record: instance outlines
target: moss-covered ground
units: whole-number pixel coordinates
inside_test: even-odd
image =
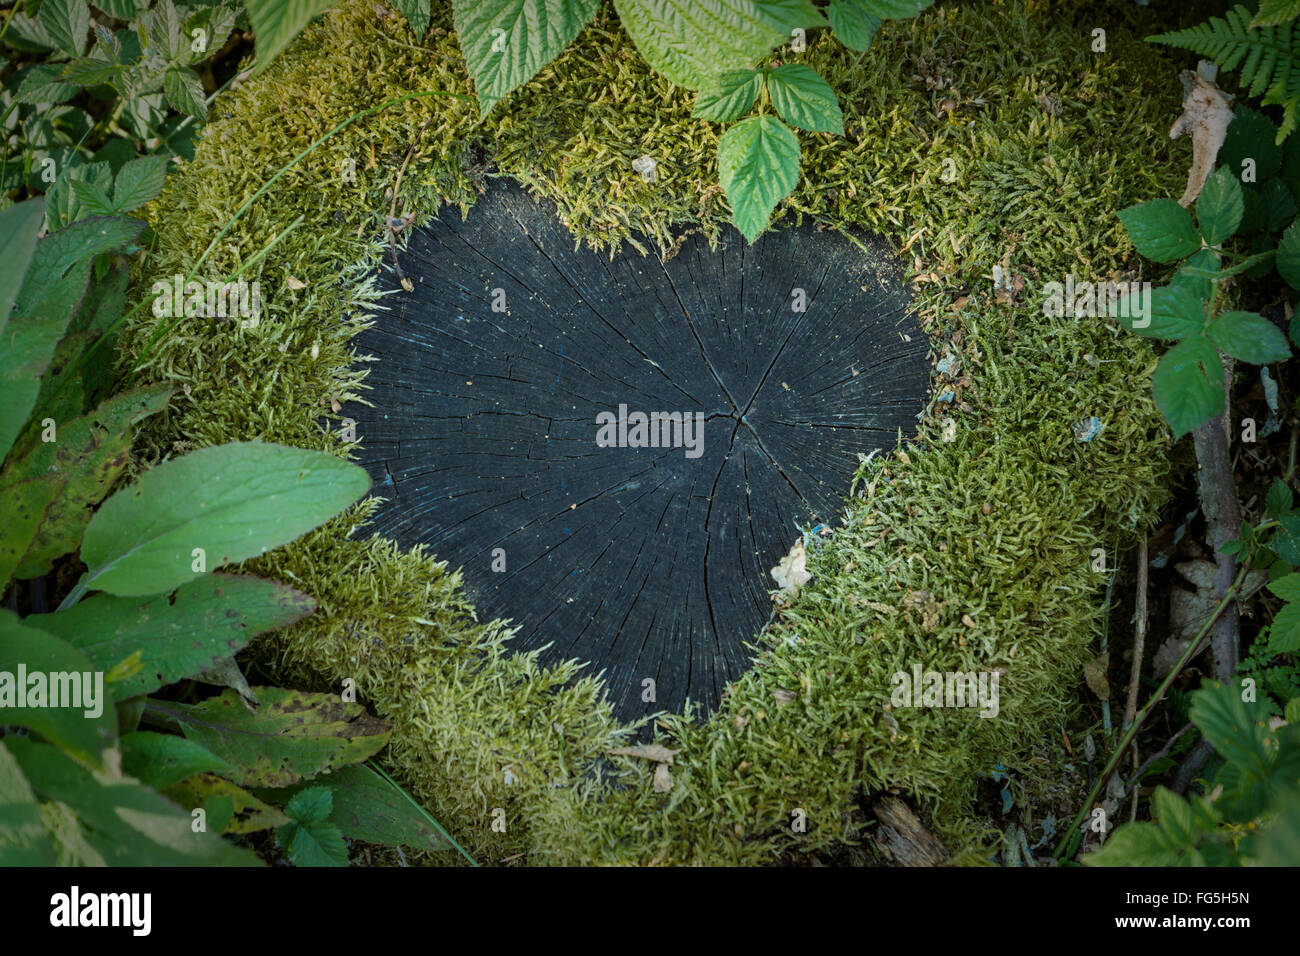
[[[803,217],[880,232],[899,249],[940,369],[927,416],[893,453],[866,463],[840,523],[812,554],[813,581],[762,637],[757,662],[710,717],[662,716],[654,730],[677,754],[668,793],[652,789],[652,763],[604,755],[632,734],[610,718],[596,677],[577,663],[547,670],[510,649],[506,624],[477,620],[452,568],[367,535],[364,507],[255,563],[256,571],[303,588],[320,602],[315,616],[262,642],[262,665],[279,679],[329,687],[354,677],[366,704],[396,725],[387,764],[480,861],[542,863],[769,863],[789,850],[829,851],[864,838],[856,796],[889,787],[912,795],[961,859],[980,859],[994,839],[973,804],[980,778],[999,765],[1014,772],[1072,713],[1101,622],[1106,575],[1092,569],[1094,548],[1113,556],[1151,519],[1164,494],[1168,438],[1149,396],[1150,345],[1102,320],[1043,317],[1041,287],[1049,280],[1131,278],[1140,267],[1114,212],[1155,195],[1178,195],[1190,148],[1166,136],[1181,98],[1174,61],[1142,41],[1155,21],[1138,6],[987,2],[945,6],[885,27],[864,56],[821,37],[802,56],[832,81],[845,112],[847,135],[805,134],[802,184],[779,210],[777,226]],[[714,234],[728,215],[713,161],[718,127],[691,118],[692,96],[650,73],[610,13],[602,14],[569,52],[483,120],[470,99],[416,98],[359,120],[301,160],[222,237],[201,275],[217,279],[239,268],[301,218],[242,278],[259,279],[268,306],[256,330],[202,321],[167,329],[147,312],[124,336],[124,363],[144,359],[144,378],[173,380],[182,391],[170,418],[147,433],[146,458],[239,438],[275,441],[345,453],[339,408],[360,395],[367,357],[354,354],[352,335],[384,306],[373,291],[391,193],[409,150],[395,210],[423,220],[447,201],[467,210],[489,175],[511,175],[559,205],[578,242],[671,247],[687,229]],[[195,157],[151,209],[157,240],[149,278],[188,271],[232,214],[282,166],[349,115],[414,91],[469,91],[447,10],[435,11],[433,30],[418,43],[402,19],[366,0],[330,13],[262,74],[217,100]],[[982,720],[973,709],[887,709],[894,671],[1002,671],[999,716]],[[1095,415],[1103,426],[1092,442],[1078,442],[1071,425]],[[645,153],[658,161],[658,180],[646,184],[630,163]],[[1020,291],[994,296],[995,264]],[[1106,28],[1106,52],[1093,52],[1092,28]],[[806,833],[791,829],[795,809],[806,811]]]

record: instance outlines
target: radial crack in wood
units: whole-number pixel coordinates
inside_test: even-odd
[[[518,625],[514,647],[544,650],[542,661],[578,659],[603,672],[617,713],[627,719],[693,702],[715,708],[726,685],[748,666],[751,643],[771,613],[769,574],[803,527],[834,521],[861,457],[914,430],[928,382],[927,341],[910,316],[897,265],[876,239],[853,240],[812,226],[770,232],[750,246],[732,229],[715,248],[693,236],[668,260],[626,247],[611,259],[576,245],[554,211],[514,186],[496,185],[463,218],[453,209],[412,234],[402,264],[416,291],[404,294],[387,274],[385,309],[357,341],[359,353],[370,353],[368,407],[350,404],[364,463],[385,501],[374,529],[408,547],[419,543],[463,573],[480,618],[504,617]],[[658,416],[643,430],[638,415]]]

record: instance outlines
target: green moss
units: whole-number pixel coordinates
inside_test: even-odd
[[[904,248],[927,333],[962,366],[936,383],[954,402],[933,401],[916,442],[866,465],[839,529],[813,554],[814,581],[762,638],[760,658],[707,721],[665,716],[657,730],[679,752],[669,793],[654,793],[648,763],[602,756],[631,733],[613,720],[588,667],[540,668],[532,655],[511,652],[503,623],[478,621],[445,564],[364,535],[365,507],[250,566],[315,595],[319,612],[260,645],[274,677],[329,686],[351,676],[372,708],[395,723],[389,765],[480,860],[540,863],[764,863],[786,849],[818,850],[862,838],[857,793],[895,787],[920,797],[944,836],[973,860],[989,838],[970,807],[978,778],[998,763],[1013,768],[1069,715],[1102,614],[1091,549],[1113,551],[1150,520],[1163,496],[1167,435],[1149,398],[1150,347],[1102,321],[1043,318],[1036,291],[1049,279],[1120,277],[1141,268],[1113,213],[1126,204],[1179,191],[1189,149],[1166,138],[1179,104],[1173,62],[1139,41],[1146,28],[1133,10],[1069,19],[1012,1],[950,6],[883,29],[871,52],[859,56],[822,37],[805,56],[839,91],[849,135],[804,134],[804,179],[778,215],[877,230]],[[638,234],[668,249],[689,229],[714,235],[728,214],[713,164],[718,128],[690,118],[691,96],[650,73],[607,13],[563,57],[481,122],[473,102],[439,97],[413,100],[359,121],[298,164],[225,237],[202,272],[215,278],[241,266],[301,215],[303,223],[244,276],[259,279],[270,306],[259,330],[181,324],[148,353],[145,375],[182,385],[185,399],[147,433],[151,455],[236,439],[265,439],[345,453],[336,404],[361,394],[366,357],[354,355],[351,338],[380,306],[371,279],[398,169],[412,148],[396,211],[425,219],[447,200],[467,210],[490,168],[517,178],[557,204],[578,240],[611,249]],[[149,277],[188,271],[226,220],[283,164],[348,115],[416,90],[466,91],[466,79],[445,9],[422,46],[401,22],[357,1],[327,16],[262,76],[218,100],[195,159],[151,209],[158,240]],[[884,714],[892,674],[918,663],[937,671],[1003,670],[1000,717],[980,720],[972,710],[917,709]],[[994,304],[990,274],[995,263],[1027,282],[1018,304]],[[125,360],[136,361],[161,323],[147,314],[123,336]],[[1104,429],[1089,445],[1075,442],[1070,424],[1095,414]],[[643,183],[630,162],[645,153],[658,160],[658,182]],[[1108,53],[1091,53],[1087,23],[1109,27]],[[807,833],[791,832],[793,809],[807,812]],[[494,808],[505,809],[505,833],[491,830]]]

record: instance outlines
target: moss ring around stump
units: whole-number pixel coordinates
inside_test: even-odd
[[[178,409],[144,432],[157,457],[230,440],[268,440],[397,463],[388,504],[374,501],[249,565],[318,601],[313,615],[257,645],[258,663],[279,681],[326,690],[351,679],[367,707],[394,724],[384,764],[479,861],[769,864],[790,853],[863,860],[864,802],[886,789],[905,794],[957,859],[985,859],[1003,824],[977,799],[982,779],[1047,780],[1070,763],[1059,732],[1079,700],[1083,665],[1097,655],[1107,575],[1094,571],[1093,550],[1112,554],[1149,521],[1165,497],[1168,437],[1150,397],[1150,344],[1107,323],[1045,315],[1043,285],[1133,276],[1139,265],[1114,211],[1154,195],[1178,195],[1185,141],[1170,142],[1169,119],[1180,112],[1176,68],[1142,39],[1157,29],[1149,11],[1132,4],[945,4],[917,21],[885,22],[866,55],[813,36],[802,57],[839,95],[847,135],[803,134],[800,186],[779,207],[771,231],[743,256],[808,237],[777,270],[759,273],[776,311],[797,277],[809,283],[802,340],[791,314],[753,332],[772,356],[782,326],[808,380],[842,373],[874,322],[898,339],[895,306],[852,327],[823,314],[801,250],[859,249],[840,235],[884,237],[923,333],[888,347],[907,354],[883,428],[771,456],[801,493],[762,515],[779,558],[798,536],[808,506],[830,533],[806,553],[811,581],[763,627],[756,589],[773,586],[771,554],[736,551],[751,605],[727,640],[754,642],[753,663],[665,682],[672,701],[717,699],[711,713],[688,716],[679,707],[637,727],[614,713],[626,690],[594,680],[605,660],[540,659],[496,614],[522,624],[541,618],[493,602],[490,542],[510,529],[465,523],[480,540],[461,554],[403,546],[374,530],[427,510],[432,517],[457,485],[447,470],[427,503],[409,498],[402,458],[418,468],[455,467],[444,455],[382,451],[382,416],[415,396],[394,395],[395,374],[436,367],[434,337],[385,346],[385,336],[454,333],[463,324],[402,311],[436,290],[383,295],[394,255],[415,276],[452,263],[425,245],[490,221],[505,182],[522,183],[520,219],[549,231],[520,261],[486,263],[459,294],[479,311],[460,312],[520,359],[492,388],[538,394],[543,370],[555,368],[547,401],[584,381],[611,383],[552,433],[594,448],[594,411],[706,413],[705,450],[700,462],[721,453],[706,416],[737,432],[725,369],[750,354],[685,333],[579,342],[583,371],[553,356],[529,368],[515,323],[650,316],[672,309],[636,271],[721,263],[722,282],[752,272],[726,268],[738,252],[716,172],[718,126],[692,117],[693,96],[648,71],[609,10],[580,35],[571,49],[482,119],[469,87],[446,5],[435,4],[430,32],[413,36],[402,18],[378,15],[369,1],[328,12],[263,73],[216,100],[193,162],[171,181],[150,218],[158,240],[140,287],[189,272],[235,211],[258,195],[201,266],[203,278],[259,281],[264,304],[258,327],[184,322],[166,331],[146,308],[121,336],[125,362],[143,361],[143,378],[173,383]],[[898,674],[1000,674],[998,710],[893,706]],[[849,393],[801,406],[803,383],[773,367],[758,412],[866,416]],[[568,298],[529,300],[537,244],[570,276]],[[556,609],[600,591],[542,576],[516,597]],[[612,515],[606,528],[571,527],[578,543],[594,549],[620,533]],[[916,356],[924,348],[934,372],[918,424]],[[648,733],[673,756],[663,764],[624,751]],[[786,481],[754,478],[747,507],[761,510]],[[601,449],[687,465],[683,449]],[[684,560],[697,552],[695,512],[679,520]],[[487,390],[478,367],[445,406]],[[484,314],[482,295],[504,288],[507,312]],[[326,138],[347,118],[414,93]],[[484,412],[456,409],[452,417],[480,430]],[[1107,29],[1107,53],[1089,49],[1090,29]],[[1101,424],[1086,444],[1071,426],[1092,418]],[[648,183],[632,165],[649,154],[658,164]],[[391,249],[390,216],[409,223]],[[600,263],[595,286],[571,279]],[[528,566],[507,544],[506,570]],[[490,239],[524,243],[522,229]]]
[[[695,701],[711,710],[747,664],[746,648],[771,616],[771,574],[801,531],[833,523],[861,460],[914,431],[929,379],[925,336],[906,313],[900,277],[880,250],[810,226],[770,232],[750,246],[732,229],[715,248],[695,237],[665,259],[624,247],[611,259],[574,244],[554,213],[516,187],[493,185],[465,219],[454,208],[413,235],[403,258],[411,294],[391,281],[385,310],[356,343],[377,359],[369,365],[367,406],[348,407],[377,493],[389,499],[375,516],[374,529],[406,546],[421,544],[463,570],[480,613],[518,623],[514,646],[545,649],[543,661],[581,660],[602,671],[618,715],[630,719]]]

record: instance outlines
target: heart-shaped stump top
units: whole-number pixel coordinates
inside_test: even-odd
[[[463,573],[481,619],[503,616],[518,625],[515,647],[545,649],[544,662],[578,658],[603,671],[618,714],[626,719],[696,701],[710,709],[749,662],[751,643],[771,615],[772,571],[806,527],[834,521],[862,456],[914,429],[928,383],[927,341],[910,316],[896,265],[875,239],[860,246],[841,234],[809,226],[766,233],[751,246],[729,228],[715,248],[692,236],[667,260],[626,246],[611,259],[576,244],[553,210],[513,186],[497,185],[462,218],[454,209],[413,234],[401,263],[416,290],[406,294],[387,276],[386,310],[358,340],[359,352],[371,353],[369,407],[349,407],[377,493],[389,499],[376,516],[376,531],[406,546],[422,544]]]

